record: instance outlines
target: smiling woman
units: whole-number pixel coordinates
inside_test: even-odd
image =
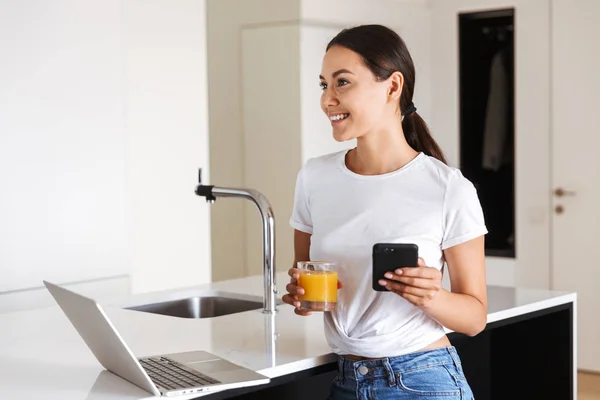
[[[298,173],[293,211],[290,222],[294,230],[295,261],[335,261],[338,265],[339,291],[335,310],[324,313],[326,338],[332,350],[339,355],[337,377],[332,384],[331,399],[372,398],[437,398],[441,395],[470,400],[473,393],[465,378],[459,356],[445,334],[444,327],[472,336],[482,331],[486,324],[487,306],[483,236],[487,233],[480,204],[474,187],[458,170],[447,165],[443,154],[413,104],[415,72],[411,57],[403,40],[391,29],[378,25],[365,25],[341,31],[327,46],[319,78],[322,91],[320,106],[331,123],[333,138],[340,142],[356,139],[356,148],[309,159]],[[378,283],[386,290],[374,291],[372,284],[372,249],[376,243],[410,243],[416,245],[420,255],[417,265],[392,267]],[[302,308],[299,298],[305,290],[298,285],[299,271],[293,267],[289,272],[291,279],[283,300],[294,307],[297,315],[309,315],[312,311]],[[446,262],[451,280],[451,291],[441,288],[442,270]]]
[[[392,83],[400,95],[394,111],[400,115],[406,140],[412,148],[434,157],[445,163],[445,158],[442,151],[430,134],[427,125],[418,114],[412,100],[416,75],[412,59],[403,40],[397,34],[389,35],[387,28],[371,25],[353,31],[348,30],[334,38],[327,46],[327,52],[323,61],[323,75],[319,76],[322,91],[321,108],[334,121],[346,118],[357,112],[357,118],[364,126],[359,125],[350,130],[333,129],[334,138],[339,141],[346,141],[348,136],[359,137],[367,126],[372,127],[375,121],[381,121],[382,104],[389,100],[390,92],[381,91],[381,86]],[[383,57],[383,53],[391,49],[392,57]],[[332,125],[341,127],[341,123]]]

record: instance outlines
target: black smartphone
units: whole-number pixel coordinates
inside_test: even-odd
[[[405,267],[418,267],[418,245],[409,243],[378,243],[373,246],[372,263],[372,269],[373,273],[372,278],[372,286],[375,291],[389,291],[377,282],[381,279],[385,279],[384,274],[387,272],[392,272],[398,268]]]

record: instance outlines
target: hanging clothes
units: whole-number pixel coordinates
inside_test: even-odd
[[[493,57],[491,64],[489,92],[486,111],[483,138],[482,167],[489,170],[498,171],[506,160],[506,143],[509,132],[508,120],[509,94],[509,78],[505,67],[506,63],[506,50],[502,47]]]

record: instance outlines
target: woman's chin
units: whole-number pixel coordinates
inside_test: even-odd
[[[334,140],[335,140],[338,142],[343,142],[354,139],[354,138],[351,133],[350,135],[348,132],[335,132],[335,130],[334,129],[333,136]]]

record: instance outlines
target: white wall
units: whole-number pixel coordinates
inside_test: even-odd
[[[123,2],[123,32],[125,47],[125,83],[127,146],[127,176],[131,197],[130,219],[131,227],[131,245],[129,254],[132,267],[132,291],[137,292],[166,289],[209,282],[211,278],[210,259],[210,220],[208,204],[194,193],[198,168],[203,167],[203,178],[209,181],[208,124],[205,5],[204,0],[128,0]]]
[[[42,278],[57,282],[87,281],[122,276],[124,280],[107,279],[110,293],[118,287],[121,293],[130,272],[132,289],[137,292],[206,282],[210,280],[210,243],[208,206],[192,192],[197,178],[197,167],[208,169],[205,27],[204,0],[150,1],[99,0],[83,2],[72,0],[43,1],[25,0],[0,2],[0,188],[0,291],[11,295],[0,296],[0,309],[45,303],[36,293],[28,300],[18,290],[40,287]]]
[[[60,282],[75,281],[125,274],[129,272],[127,257],[125,154],[125,135],[120,0],[88,2],[65,0],[52,2],[24,0],[1,2],[0,8],[0,173],[0,292],[12,291],[42,285],[42,279]]]

